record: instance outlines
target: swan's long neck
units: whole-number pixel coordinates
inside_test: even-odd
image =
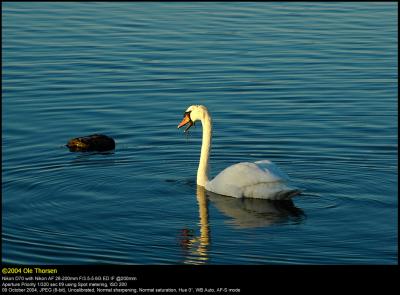
[[[203,117],[201,120],[203,132],[202,130],[202,142],[200,160],[197,175],[197,184],[204,187],[208,181],[209,163],[209,157],[211,148],[212,128],[212,122],[211,118],[207,112],[205,112]]]

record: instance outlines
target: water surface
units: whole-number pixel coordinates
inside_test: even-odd
[[[397,264],[397,196],[398,159],[397,148],[397,3],[280,3],[276,2],[190,3],[113,3],[109,2],[15,3],[2,4],[2,90],[2,258],[5,263],[30,264]],[[229,165],[242,161],[272,160],[291,177],[294,184],[305,191],[291,203],[273,203],[261,200],[240,200],[207,193],[196,185],[195,180],[201,141],[201,127],[192,128],[188,138],[175,128],[190,104],[206,104],[213,116],[214,132],[211,165],[213,176]],[[112,153],[71,153],[64,146],[69,138],[102,132],[115,138],[118,147]]]

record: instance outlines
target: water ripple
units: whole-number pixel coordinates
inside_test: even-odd
[[[41,264],[97,264],[101,263],[136,264],[325,264],[391,264],[397,261],[397,103],[397,11],[394,3],[316,3],[242,2],[231,5],[224,3],[110,3],[25,3],[12,2],[3,4],[3,102],[2,158],[3,196],[3,261],[10,263]],[[188,139],[175,127],[190,104],[206,104],[212,114],[214,127],[211,166],[212,175],[237,162],[270,159],[288,173],[294,183],[304,191],[289,208],[209,196],[200,198],[196,190],[196,177],[201,141],[201,127],[192,128]],[[113,153],[70,153],[64,146],[68,139],[93,133],[105,133],[116,139],[117,147]]]

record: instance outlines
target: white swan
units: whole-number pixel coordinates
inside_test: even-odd
[[[274,200],[289,199],[294,196],[299,194],[300,190],[288,186],[289,177],[284,173],[274,164],[268,160],[257,161],[253,163],[245,162],[235,164],[221,171],[213,180],[209,180],[208,176],[209,168],[209,158],[211,146],[212,128],[212,121],[209,113],[206,107],[201,105],[192,105],[185,111],[183,121],[177,126],[180,128],[188,124],[185,130],[185,132],[193,125],[195,121],[201,120],[203,131],[201,151],[199,166],[197,173],[197,184],[204,187],[207,190],[219,194],[239,198],[245,197],[250,198],[269,199]]]

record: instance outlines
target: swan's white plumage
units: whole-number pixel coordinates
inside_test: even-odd
[[[212,180],[206,183],[206,189],[215,193],[239,198],[243,197],[252,198],[277,199],[285,199],[290,198],[292,194],[296,192],[295,189],[287,186],[285,182],[289,181],[289,177],[276,166],[275,164],[268,160],[263,160],[252,163],[246,162],[238,163],[226,168],[222,171]]]
[[[203,130],[203,136],[200,160],[197,176],[197,184],[206,188],[207,190],[218,194],[240,198],[244,197],[249,198],[270,199],[275,200],[288,199],[300,193],[299,190],[288,186],[289,178],[286,174],[279,169],[275,164],[268,160],[263,160],[252,163],[246,162],[235,164],[223,170],[212,180],[208,180],[208,164],[211,145],[212,129],[212,123],[211,118],[206,107],[197,105],[189,107],[186,111],[184,120],[178,125],[178,129],[189,122],[193,122],[199,120],[202,122]]]

